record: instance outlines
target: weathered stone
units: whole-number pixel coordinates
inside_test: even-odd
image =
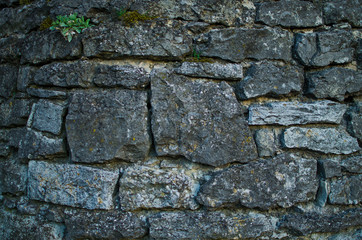
[[[353,41],[353,37],[352,32],[343,30],[334,30],[334,31],[314,33],[300,33],[296,34],[295,41],[294,51],[293,53],[295,58],[302,64],[306,66],[326,66],[332,63],[340,64],[345,63],[352,62],[354,54]]]
[[[0,126],[14,126],[25,125],[28,117],[30,113],[31,103],[31,101],[26,99],[15,99],[11,98],[4,102],[0,105]]]
[[[280,148],[279,134],[281,134],[275,129],[260,129],[255,132],[255,140],[257,147],[259,156],[262,157],[269,156],[273,156]]]
[[[5,157],[9,155],[10,151],[9,146],[6,144],[0,142],[0,157]]]
[[[17,60],[19,57],[20,59],[21,52],[20,54],[23,39],[17,37],[11,36],[9,37],[0,39],[0,63]]]
[[[135,214],[127,212],[111,211],[89,212],[76,210],[71,213],[67,213],[67,217],[65,219],[65,224],[67,228],[67,239],[81,239],[85,238],[90,239],[106,239],[110,240],[127,239],[135,239],[144,236],[147,232],[146,226]]]
[[[49,240],[56,240],[63,239],[65,230],[64,225],[53,223],[48,223],[39,221],[35,216],[18,215],[13,212],[6,211],[2,209],[0,211],[0,239],[26,239]]]
[[[21,50],[21,63],[32,63],[37,64],[47,62],[51,60],[66,59],[70,59],[75,57],[79,57],[81,53],[81,46],[80,37],[77,35],[74,36],[71,42],[66,41],[60,32],[56,31],[50,31],[41,31],[31,32],[24,41]]]
[[[353,173],[362,173],[362,155],[358,155],[360,156],[349,157],[351,158],[343,159],[341,162],[341,166],[343,170]]]
[[[72,13],[78,13],[80,17],[81,16],[85,16],[89,19],[92,14],[91,13],[92,10],[101,10],[99,9],[106,10],[108,7],[108,2],[110,1],[98,0],[90,0],[86,1],[80,0],[52,0],[47,2],[47,4],[50,8],[50,13],[55,16],[60,15],[68,15]],[[124,7],[121,5],[119,5],[117,11],[120,7]]]
[[[352,176],[343,176],[343,177],[331,180],[330,187],[329,202],[332,204],[342,204],[346,205],[355,204],[359,204],[362,200],[362,192],[361,187],[362,175],[354,175]]]
[[[121,209],[130,210],[156,208],[180,208],[193,209],[197,208],[197,204],[194,200],[194,195],[196,195],[197,188],[197,184],[182,170],[173,171],[168,169],[164,170],[156,168],[152,168],[143,166],[134,166],[126,169],[120,181],[119,193]]]
[[[359,0],[326,0],[328,1],[323,1],[324,5],[323,6],[323,11],[325,23],[328,24],[338,23],[342,21],[346,21],[352,24],[353,26],[358,27],[362,27],[362,2]]]
[[[322,25],[322,12],[317,6],[312,3],[306,1],[292,0],[284,0],[276,2],[264,2],[259,5],[257,9],[256,20],[257,21],[273,26],[277,26],[278,25],[286,27],[313,27],[317,26]]]
[[[183,62],[181,66],[176,69],[176,73],[188,76],[195,77],[199,77],[219,79],[228,80],[240,80],[243,76],[243,69],[241,64],[222,64],[218,63],[198,62]]]
[[[361,141],[362,141],[362,112],[358,113],[351,113],[350,118],[351,116],[351,123],[353,136],[357,138]],[[361,76],[362,78],[362,75]]]
[[[46,89],[34,88],[31,87],[27,89],[27,93],[31,96],[39,98],[54,99],[66,99],[67,97],[67,93],[63,91],[51,90]]]
[[[359,70],[362,70],[362,39],[359,39],[358,43],[357,52],[356,50],[357,60],[357,65]]]
[[[192,161],[214,166],[220,166],[232,162],[247,162],[256,158],[256,149],[254,141],[249,129],[244,119],[242,110],[240,105],[236,99],[232,89],[226,82],[217,83],[200,80],[191,81],[187,78],[183,76],[173,74],[166,70],[156,70],[151,75],[151,83],[152,97],[151,101],[152,109],[152,129],[154,137],[157,154],[161,156],[168,155],[175,156],[182,155]]]
[[[322,214],[315,212],[309,212],[302,214],[291,214],[284,216],[279,227],[288,229],[291,232],[296,235],[305,235],[318,232],[339,232],[350,227],[360,226],[362,219],[362,213],[360,208],[354,208],[335,213],[329,214]]]
[[[140,161],[144,160],[150,149],[151,143],[148,131],[148,122],[147,93],[142,91],[120,90],[107,90],[109,91],[76,92],[72,97],[68,112],[66,119],[66,125],[67,137],[70,149],[72,161],[77,162],[86,162],[90,163],[107,161],[116,159],[120,159],[131,162]]]
[[[49,138],[38,132],[28,130],[23,136],[19,143],[19,158],[24,159],[33,159],[50,158],[56,156],[63,156],[66,152],[64,144],[63,139],[57,138]]]
[[[21,66],[19,69],[17,81],[17,90],[19,91],[26,92],[29,86],[29,85],[33,83],[33,79],[35,74],[35,72],[37,69],[37,68],[29,66]]]
[[[295,66],[279,66],[275,63],[266,61],[263,61],[256,64],[254,64],[249,68],[243,81],[240,81],[235,87],[237,96],[242,99],[247,99],[266,95],[273,96],[277,96],[284,95],[295,92],[300,92],[302,88],[302,83],[304,78],[303,73],[303,69],[299,67]]]
[[[190,47],[192,43],[191,37],[187,34],[187,30],[182,22],[178,21],[172,21],[170,24],[163,21],[139,23],[138,25],[129,28],[125,26],[120,26],[119,23],[114,23],[106,25],[101,25],[92,28],[87,31],[83,39],[84,55],[88,57],[101,56],[108,58],[114,58],[123,56],[154,57],[163,57],[178,58],[191,51]]]
[[[18,3],[18,0],[0,0],[0,5],[1,7],[6,6],[8,7],[13,6],[13,5]]]
[[[333,98],[343,102],[345,95],[360,92],[362,89],[362,73],[349,69],[338,67],[333,67],[325,70],[314,72],[308,73],[306,74],[307,84],[307,93],[317,98]]]
[[[293,127],[285,130],[282,136],[283,140],[284,146],[288,148],[303,148],[320,152],[324,153],[343,154],[349,154],[357,151],[360,149],[358,145],[357,139],[350,136],[347,132],[333,128],[307,128]]]
[[[58,135],[61,133],[62,124],[63,120],[63,116],[65,112],[65,106],[53,103],[47,100],[39,100],[37,103],[33,104],[31,116],[28,121],[28,127],[31,127],[40,131],[43,131]]]
[[[16,194],[20,193],[25,192],[26,188],[27,180],[27,165],[20,164],[17,159],[13,158],[4,161],[0,161],[0,183],[1,187],[0,191],[8,193]]]
[[[300,202],[305,202],[314,198],[317,191],[318,183],[316,176],[317,170],[317,162],[313,159],[305,159],[290,155],[283,154],[268,160],[261,160],[243,165],[235,165],[224,170],[214,175],[211,179],[201,186],[197,199],[201,204],[211,207],[216,207],[233,204],[240,204],[249,208],[260,208],[264,210],[278,206],[286,208]]]
[[[328,196],[330,192],[330,185],[328,181],[328,180],[323,179],[319,179],[319,185],[315,203],[316,203],[316,206],[323,207],[327,204],[328,198]]]
[[[112,209],[114,206],[113,199],[113,195],[119,175],[118,171],[110,171],[78,165],[66,164],[50,164],[46,162],[36,161],[29,161],[28,184],[28,195],[30,199],[44,201],[64,205],[89,209]]]
[[[241,213],[227,213],[216,211],[218,212],[166,212],[153,215],[149,218],[150,228],[150,236],[155,239],[239,239],[256,238],[267,235],[271,235],[273,230],[276,228],[273,219],[262,214],[256,213],[243,214]]]
[[[200,36],[198,40],[198,46],[202,56],[211,57],[215,57],[235,62],[239,62],[245,59],[250,58],[259,60],[266,59],[270,59],[291,60],[291,48],[293,43],[292,34],[288,31],[277,28],[264,27],[259,29],[236,28],[228,29],[214,29],[207,33]]]
[[[292,102],[273,102],[262,105],[253,105],[249,107],[249,117],[248,121],[250,125],[270,125],[270,124],[287,126],[292,125],[316,123],[334,123],[339,124],[341,121],[343,116],[347,109],[347,106],[331,101],[326,100],[324,101],[319,101],[310,103]]]
[[[18,68],[14,66],[10,65],[0,65],[0,97],[8,98],[13,95],[16,88],[18,71]]]
[[[330,178],[342,175],[340,161],[337,159],[321,159],[323,160],[318,160],[318,170],[321,177],[325,179],[326,178]]]

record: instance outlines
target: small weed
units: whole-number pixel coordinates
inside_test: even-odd
[[[213,59],[209,58],[201,57],[201,51],[199,51],[194,48],[193,49],[191,55],[192,56],[187,57],[182,61],[187,62],[206,62],[213,63],[214,61]]]
[[[51,27],[52,26],[52,22],[53,22],[51,18],[48,16],[48,17],[44,19],[40,25],[39,30],[43,31],[44,30],[45,30]]]
[[[200,61],[201,53],[201,51],[197,51],[196,49],[193,49],[192,53],[192,57],[194,58],[198,61]]]
[[[124,22],[124,24],[128,26],[136,24],[140,21],[152,20],[157,18],[159,18],[154,16],[150,16],[147,14],[141,14],[137,11],[128,11],[125,9],[121,8],[120,11],[117,12],[118,18]]]

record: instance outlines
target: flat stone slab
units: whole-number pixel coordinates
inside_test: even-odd
[[[293,127],[285,130],[282,136],[284,146],[288,148],[298,148],[307,149],[324,153],[343,154],[349,154],[361,150],[356,139],[350,136],[347,132],[335,129],[336,128],[307,128]]]
[[[187,77],[173,74],[166,70],[161,69],[153,72],[151,75],[151,83],[152,97],[151,101],[152,109],[152,129],[154,137],[156,150],[157,154],[161,156],[177,156],[182,155],[191,161],[214,166],[220,166],[232,162],[247,162],[257,157],[256,149],[254,141],[243,115],[240,103],[237,101],[232,89],[226,82],[217,83],[201,80],[192,80]]]
[[[362,192],[361,187],[362,175],[354,175],[352,176],[344,176],[336,179],[332,179],[330,183],[330,192],[329,197],[328,199],[330,204],[355,205],[359,204],[362,200]]]
[[[216,207],[242,204],[240,205],[250,208],[259,208],[265,210],[279,206],[279,207],[288,208],[299,202],[305,202],[314,199],[318,186],[318,182],[316,177],[317,167],[317,161],[313,159],[308,159],[297,157],[293,155],[282,154],[267,160],[260,160],[257,162],[251,162],[244,165],[235,165],[219,172],[201,186],[197,199],[199,203],[208,207]]]
[[[339,124],[341,121],[343,116],[347,109],[347,105],[340,104],[335,102],[324,100],[326,101],[318,101],[310,103],[294,102],[274,102],[261,105],[253,105],[249,107],[249,117],[248,119],[249,125],[283,125],[285,126],[294,125],[316,123],[330,123]]]
[[[151,142],[148,130],[148,122],[147,93],[142,91],[122,90],[104,90],[102,91],[84,91],[76,92],[72,97],[66,119],[66,127],[67,137],[70,149],[72,161],[77,162],[97,163],[119,159],[132,162],[144,160],[150,150]]]
[[[118,171],[109,171],[80,165],[66,164],[52,164],[40,161],[29,161],[28,180],[28,196],[30,199],[48,202],[56,204],[64,205],[89,209],[112,209],[114,206],[113,199],[113,195],[119,175]]]

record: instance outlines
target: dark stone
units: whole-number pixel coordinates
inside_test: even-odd
[[[338,176],[342,176],[340,161],[337,159],[324,159],[322,160],[318,160],[318,170],[321,177],[325,179],[328,178],[330,178]]]
[[[217,83],[201,80],[192,81],[186,77],[173,74],[166,70],[155,70],[151,75],[151,83],[152,97],[151,101],[152,109],[152,129],[154,137],[157,154],[161,156],[169,155],[174,156],[181,155],[192,161],[214,166],[220,166],[232,162],[247,162],[256,158],[257,156],[255,144],[252,136],[244,118],[242,109],[233,92],[232,88],[224,82]]]
[[[88,18],[92,18],[92,10],[96,10],[101,11],[101,10],[106,11],[108,7],[108,2],[110,1],[102,0],[90,0],[86,1],[80,0],[50,0],[52,1],[48,1],[48,5],[50,8],[50,13],[55,16],[62,15],[67,15],[75,13],[78,13],[78,16],[84,16]],[[119,5],[118,8],[122,7],[122,5]]]
[[[0,117],[0,126],[5,126],[7,127],[12,126],[16,126],[25,125],[28,117],[30,113],[31,104],[31,100],[23,99],[16,99],[12,98],[7,100],[0,105],[1,112]]]
[[[269,96],[279,96],[284,95],[295,92],[300,92],[302,88],[302,83],[304,78],[303,74],[303,69],[299,67],[287,65],[288,66],[281,66],[272,62],[263,61],[256,64],[254,64],[249,68],[243,81],[240,81],[235,87],[237,96],[242,99],[247,99],[266,95]]]
[[[353,136],[357,138],[361,141],[362,141],[362,112],[358,112],[360,113],[352,113],[350,114],[351,120],[352,134]],[[360,76],[362,77],[362,73]]]
[[[347,171],[353,173],[362,173],[362,155],[358,155],[360,156],[356,156],[341,160],[341,164],[342,170]]]
[[[66,119],[66,125],[67,137],[70,149],[72,161],[77,162],[85,162],[90,163],[110,161],[116,159],[120,159],[131,162],[142,161],[149,153],[151,142],[148,130],[147,92],[128,90],[109,90],[107,91],[93,91],[89,92],[81,91],[73,94]]]
[[[329,202],[332,204],[336,204],[349,205],[353,204],[355,205],[359,204],[362,200],[362,191],[360,186],[361,184],[362,179],[362,175],[354,175],[352,176],[344,176],[336,179],[332,179],[330,183],[330,187]]]
[[[27,93],[31,96],[39,98],[54,99],[67,99],[67,93],[63,91],[51,90],[31,87],[27,89]]]
[[[17,81],[18,73],[18,67],[17,67],[10,65],[0,65],[0,97],[9,98],[13,95],[14,95],[14,91],[16,90]]]
[[[211,179],[201,186],[197,199],[201,204],[211,207],[218,207],[231,204],[236,205],[240,204],[249,208],[260,208],[266,210],[278,206],[286,208],[290,207],[299,202],[305,202],[314,198],[317,191],[318,183],[316,176],[317,172],[317,162],[313,159],[306,159],[290,155],[283,154],[268,160],[261,160],[243,165],[235,165],[217,173]]]
[[[319,184],[318,191],[316,196],[316,200],[315,202],[316,206],[320,207],[324,207],[327,203],[328,199],[328,196],[330,192],[330,185],[328,181],[328,180],[323,179],[319,179]]]
[[[21,56],[21,50],[22,46],[23,38],[15,37],[16,36],[11,36],[9,37],[0,39],[0,63],[15,61]]]
[[[323,9],[324,19],[326,24],[331,24],[338,23],[342,21],[346,21],[352,24],[353,26],[358,27],[362,27],[362,2],[359,0],[325,0],[327,1],[323,1]]]
[[[11,158],[9,159],[4,161],[0,161],[0,192],[6,193],[19,194],[24,193],[26,189],[27,183],[27,165],[23,164],[20,164],[18,160],[15,158]]]
[[[357,53],[356,52],[357,56],[357,65],[359,70],[362,70],[362,39],[359,39],[358,42]]]
[[[21,66],[19,69],[17,81],[17,90],[23,92],[27,92],[28,87],[33,83],[34,76],[37,69],[37,68],[30,66]]]

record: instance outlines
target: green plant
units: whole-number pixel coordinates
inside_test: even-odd
[[[69,43],[72,39],[73,35],[77,33],[81,33],[83,30],[93,26],[89,24],[90,19],[85,20],[84,17],[77,17],[77,13],[73,13],[75,14],[71,14],[68,16],[57,16],[57,20],[53,22],[51,27],[49,28],[52,30],[59,30],[61,33]]]
[[[196,51],[198,50],[194,49],[193,48],[192,57],[198,61],[200,61],[201,55],[201,51]]]

